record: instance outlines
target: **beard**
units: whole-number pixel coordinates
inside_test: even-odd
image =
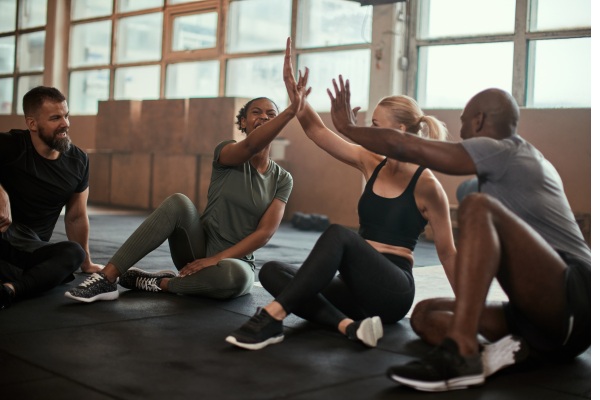
[[[68,134],[68,129],[55,130],[52,134],[48,135],[43,128],[40,127],[38,133],[41,140],[52,149],[57,151],[61,153],[65,153],[70,149],[71,145],[71,140]],[[59,137],[58,135],[62,133],[67,133],[65,137]]]

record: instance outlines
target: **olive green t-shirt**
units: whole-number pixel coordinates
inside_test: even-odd
[[[217,161],[224,146],[235,141],[229,140],[220,143],[215,149],[212,170],[211,181],[208,191],[208,202],[201,219],[207,238],[207,258],[234,245],[256,230],[258,224],[264,213],[275,198],[287,203],[293,186],[292,175],[270,159],[266,173],[261,174],[248,162],[238,166],[224,166]],[[249,254],[241,258],[251,263],[254,261],[254,254]]]

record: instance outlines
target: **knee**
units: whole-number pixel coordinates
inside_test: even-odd
[[[222,281],[219,288],[220,295],[216,297],[223,299],[235,298],[246,294],[250,292],[254,283],[254,272],[248,264],[240,260],[234,259],[225,259],[218,262],[218,267],[227,269],[227,278]]]
[[[341,225],[337,224],[331,224],[320,237],[329,240],[329,238],[332,240],[345,242],[355,233],[347,228]]]
[[[458,215],[459,221],[466,218],[487,213],[489,212],[497,205],[498,201],[490,196],[486,194],[482,193],[472,193],[465,197],[459,206],[458,211]]]
[[[270,261],[263,264],[258,273],[258,278],[261,283],[265,283],[263,282],[268,281],[270,277],[277,273],[278,269],[278,263],[273,261]]]
[[[72,241],[64,241],[56,244],[57,250],[63,259],[67,260],[64,264],[69,267],[70,271],[68,272],[73,272],[79,268],[86,258],[86,253],[80,244]]]
[[[193,207],[193,202],[185,195],[181,193],[176,193],[171,195],[163,201],[163,205],[177,209],[183,209],[189,207],[191,204]]]

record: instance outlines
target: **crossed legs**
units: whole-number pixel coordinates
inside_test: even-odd
[[[457,343],[461,356],[475,355],[479,350],[477,339],[478,332],[491,341],[510,333],[500,304],[486,304],[485,300],[494,276],[507,294],[510,303],[528,317],[532,324],[557,341],[561,340],[565,334],[565,317],[567,310],[565,287],[566,264],[555,251],[530,227],[498,201],[484,194],[472,194],[464,200],[459,209],[459,219],[460,235],[457,248],[456,273],[455,281],[456,299],[431,299],[421,302],[416,306],[411,321],[414,329],[425,341],[437,345],[447,336]]]

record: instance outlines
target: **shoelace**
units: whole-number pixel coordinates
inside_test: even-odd
[[[103,279],[103,277],[95,273],[93,274],[81,284],[81,286],[86,287],[87,287]]]
[[[142,277],[138,277],[136,280],[136,287],[142,290],[151,291],[152,291],[156,292],[161,290],[156,283],[158,279],[154,278]]]

